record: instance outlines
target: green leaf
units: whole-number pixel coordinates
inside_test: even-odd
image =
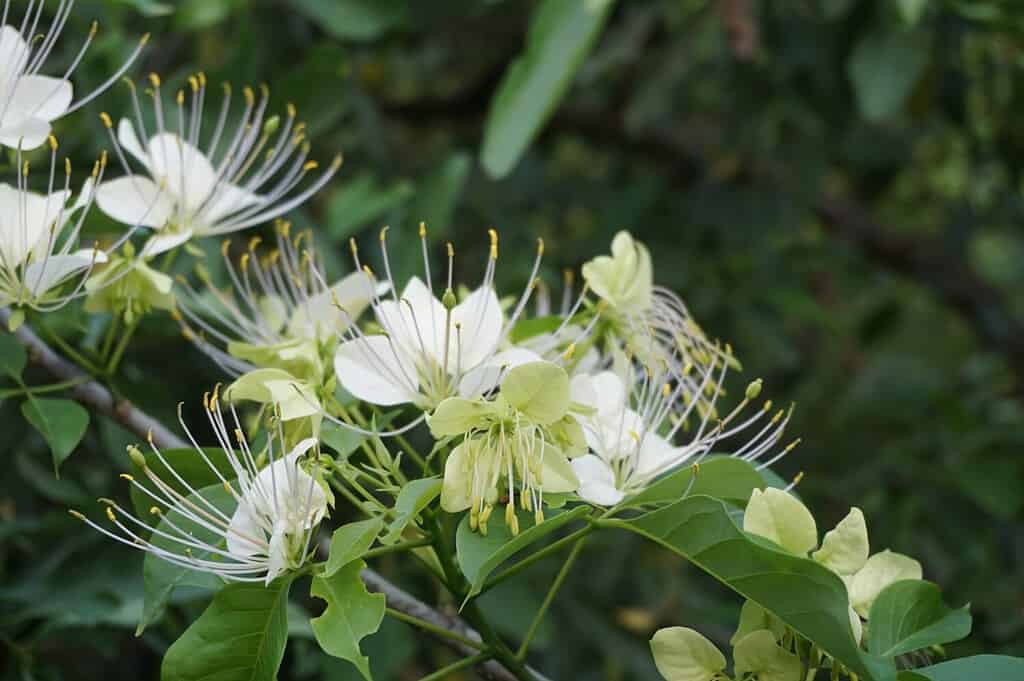
[[[147,553],[143,564],[144,598],[143,610],[136,629],[136,636],[141,635],[146,628],[161,616],[174,590],[179,586],[189,586],[213,590],[218,589],[224,584],[223,580],[213,574],[173,564],[151,553]],[[176,534],[174,527],[191,534],[197,542],[213,545],[223,544],[223,535],[195,522],[173,508],[161,515],[150,541],[154,546],[181,554],[186,546],[159,533]],[[230,518],[237,501],[220,483],[204,487],[186,498],[192,503],[205,509],[204,499]],[[215,555],[205,551],[199,551],[193,548],[192,555],[198,559],[216,559]],[[147,517],[148,513],[140,517]]]
[[[996,655],[978,655],[944,662],[936,665],[900,673],[899,681],[916,681],[914,675],[927,681],[997,681],[1024,681],[1024,658]]]
[[[547,315],[549,316],[530,318],[522,318],[515,324],[510,333],[509,339],[511,343],[516,344],[533,337],[541,334],[554,332],[561,326],[564,320],[561,316],[555,315]]]
[[[481,159],[483,166],[492,177],[502,178],[513,168],[555,109],[572,82],[574,76],[601,32],[615,0],[544,0],[532,15],[525,50],[509,67],[491,104],[486,123]]]
[[[381,538],[381,543],[388,544],[394,544],[399,540],[406,527],[441,493],[442,485],[442,480],[435,477],[410,481],[401,490],[395,504],[396,517],[388,526],[388,533]]]
[[[3,333],[0,336],[0,372],[16,380],[20,379],[27,363],[27,355],[25,349],[17,340],[13,334]]]
[[[383,527],[383,521],[379,518],[373,518],[347,524],[337,529],[332,536],[329,556],[324,568],[323,577],[330,577],[348,564],[361,558],[373,543]]]
[[[407,19],[408,7],[400,0],[289,0],[292,7],[316,23],[323,30],[335,38],[343,40],[372,40],[393,29],[401,26]]]
[[[383,619],[385,610],[385,598],[383,594],[370,594],[359,576],[366,563],[360,560],[348,564],[328,578],[317,576],[312,580],[311,595],[326,600],[327,607],[321,616],[312,619],[310,623],[319,644],[326,653],[352,662],[366,679],[370,679],[369,660],[360,650],[360,640],[377,631]]]
[[[332,237],[339,240],[347,238],[369,223],[380,218],[396,207],[410,198],[414,193],[414,186],[406,181],[400,181],[387,187],[381,186],[376,178],[369,174],[362,174],[333,193],[328,204],[328,229]]]
[[[236,474],[223,450],[218,448],[203,448],[202,452],[192,448],[161,450],[159,455],[148,447],[148,451],[138,450],[145,458],[147,467],[161,480],[180,494],[187,495],[212,485],[235,479]],[[130,496],[137,516],[143,519],[150,518],[149,510],[153,503],[153,499],[135,485],[131,485]],[[135,482],[151,491],[156,491],[156,488],[142,469],[132,460],[132,472]],[[211,468],[210,463],[217,469]]]
[[[59,471],[60,466],[77,446],[84,436],[89,424],[89,414],[85,409],[75,402],[66,399],[40,398],[31,397],[20,405],[22,413],[27,421],[43,436],[51,450],[55,472]]]
[[[510,405],[537,423],[544,426],[562,418],[568,409],[569,401],[569,381],[567,373],[562,367],[548,361],[536,361],[519,365],[509,370],[501,384],[501,393]]]
[[[863,679],[875,681],[892,681],[895,677],[895,668],[892,662],[860,650],[851,630],[847,592],[842,580],[828,569],[809,559],[795,556],[739,529],[724,502],[705,496],[691,496],[666,507],[629,520],[604,520],[601,524],[630,530],[655,541],[685,558],[746,598],[756,603],[799,633],[813,641]]]
[[[763,489],[767,486],[761,474],[748,462],[741,459],[723,456],[715,456],[702,461],[696,471],[695,481],[693,467],[682,468],[662,478],[629,501],[630,505],[641,505],[671,502],[677,501],[686,494],[711,496],[739,506],[746,505],[754,489]]]
[[[455,152],[435,171],[421,182],[407,213],[413,220],[425,222],[429,233],[435,239],[449,234],[452,227],[455,210],[462,193],[472,165],[472,158],[464,152]]]
[[[467,599],[479,593],[489,574],[503,562],[523,549],[571,522],[589,513],[590,507],[579,506],[569,511],[553,513],[541,524],[533,525],[532,514],[520,516],[520,527],[529,527],[514,537],[501,519],[496,517],[489,525],[489,533],[485,536],[470,528],[468,514],[464,515],[457,529],[456,538],[457,563],[472,587]]]
[[[258,583],[233,583],[221,590],[203,613],[168,649],[161,668],[161,681],[274,681],[283,656],[287,640],[287,598],[291,580],[283,577],[266,586]]]
[[[875,600],[870,612],[868,632],[868,647],[871,652],[884,657],[892,657],[931,646],[960,640],[970,633],[972,620],[967,607],[953,610],[943,602],[939,587],[930,582],[919,580],[906,580],[897,582],[884,589]]]
[[[900,32],[882,32],[876,31],[866,36],[858,42],[847,64],[848,76],[851,80],[861,114],[870,121],[880,121],[898,112],[925,68],[929,57],[927,44],[919,40],[917,36]]]

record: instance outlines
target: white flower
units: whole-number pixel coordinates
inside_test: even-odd
[[[315,438],[304,439],[285,454],[282,442],[269,437],[267,455],[270,464],[260,469],[258,462],[263,458],[252,453],[233,410],[230,424],[225,420],[216,395],[206,400],[207,413],[231,471],[230,476],[214,464],[185,427],[186,433],[220,484],[197,491],[174,468],[174,463],[150,443],[154,458],[171,474],[161,478],[138,450],[132,450],[132,458],[143,471],[146,485],[124,473],[134,488],[154,504],[149,511],[163,521],[154,529],[113,500],[103,499],[107,516],[116,529],[107,529],[74,510],[72,514],[109,537],[180,566],[214,574],[226,580],[268,583],[283,572],[300,567],[310,557],[312,532],[327,513],[328,498],[320,483],[304,469],[303,457],[318,446]],[[211,490],[226,490],[232,510],[216,502]],[[142,538],[152,530],[149,540]]]
[[[200,270],[205,292],[200,292],[183,280],[185,304],[179,310],[178,316],[186,336],[230,374],[239,375],[260,367],[278,367],[304,378],[311,373],[320,373],[320,346],[333,342],[370,303],[374,296],[387,290],[375,287],[371,277],[360,270],[331,285],[326,284],[311,232],[302,232],[292,240],[289,223],[279,221],[276,227],[276,248],[262,256],[257,249],[261,239],[253,238],[236,266],[229,256],[229,241],[224,243],[221,254],[233,288],[225,293],[213,285],[204,271]]]
[[[117,221],[154,228],[157,232],[141,251],[145,258],[172,249],[195,237],[223,235],[271,220],[304,203],[329,180],[341,165],[340,155],[313,182],[299,189],[304,179],[319,166],[309,159],[310,145],[305,141],[304,124],[296,122],[296,111],[290,104],[286,118],[266,117],[269,92],[264,88],[258,101],[252,88],[244,88],[245,109],[229,128],[231,89],[227,85],[215,128],[201,149],[203,108],[207,92],[205,75],[190,76],[188,93],[179,90],[171,122],[166,119],[158,76],[150,75],[155,124],[151,135],[145,124],[133,85],[136,120],[121,119],[114,134],[112,119],[106,114],[101,115],[117,154],[128,175],[102,184],[98,190],[97,203],[102,211]],[[145,174],[133,174],[126,152],[141,166]]]
[[[499,352],[499,347],[525,306],[533,286],[527,287],[507,320],[493,285],[497,248],[497,234],[491,229],[492,244],[483,283],[457,304],[452,287],[452,246],[448,245],[448,278],[440,298],[432,285],[426,253],[425,229],[421,227],[426,279],[412,277],[397,296],[385,243],[386,229],[380,235],[387,277],[392,293],[389,300],[374,299],[372,307],[383,334],[365,334],[355,325],[350,326],[335,355],[335,367],[339,382],[356,397],[369,403],[384,406],[411,403],[425,410],[431,409],[450,396],[474,397],[493,389],[508,368],[539,359],[535,352],[514,348]],[[357,266],[361,266],[353,241]],[[539,265],[540,251],[534,269]]]
[[[667,367],[658,372],[647,366],[627,367],[623,371],[635,373],[636,379],[624,380],[621,374],[610,370],[593,375],[575,375],[570,383],[573,403],[584,407],[578,418],[591,453],[572,460],[572,465],[580,481],[579,496],[592,503],[609,506],[643,490],[658,477],[687,463],[697,463],[723,441],[751,428],[756,429],[750,438],[730,451],[730,455],[750,461],[760,459],[777,444],[789,420],[789,413],[781,411],[771,414],[770,402],[740,422],[739,415],[759,393],[760,382],[753,383],[742,401],[724,419],[718,416],[714,406],[720,394],[726,366],[724,361],[700,370],[695,390],[688,383],[676,381],[673,371]],[[795,441],[759,467],[771,465],[795,446]],[[711,408],[701,409],[702,399],[708,399]]]
[[[582,271],[586,286],[602,300],[596,311],[609,319],[610,339],[647,364],[668,364],[678,380],[685,380],[685,368],[691,365],[701,368],[707,368],[724,360],[734,367],[739,365],[730,349],[710,340],[692,317],[683,301],[672,291],[654,284],[651,260],[648,249],[628,232],[620,231],[613,238],[611,255],[597,256],[583,266]]]
[[[0,183],[0,307],[11,305],[25,306],[44,311],[53,311],[80,295],[86,279],[96,264],[105,263],[110,249],[103,251],[94,246],[90,248],[78,248],[82,224],[94,198],[96,181],[101,177],[105,161],[101,160],[94,165],[92,175],[81,187],[76,200],[72,202],[70,163],[65,162],[65,178],[62,189],[54,186],[57,142],[50,136],[51,164],[48,190],[44,193],[36,193],[28,189],[29,164],[22,161],[20,150],[16,155],[19,171],[16,186]],[[129,235],[129,231],[111,247],[116,249]]]
[[[62,0],[58,5],[55,15],[49,25],[40,25],[45,0],[30,0],[21,21],[17,22],[10,12],[10,0],[5,0],[0,18],[0,145],[28,150],[42,145],[50,134],[52,122],[88,103],[120,78],[135,60],[148,40],[148,35],[144,37],[122,66],[105,83],[73,103],[73,88],[69,78],[83,58],[98,30],[95,23],[70,67],[59,77],[40,75],[72,11],[74,0]]]

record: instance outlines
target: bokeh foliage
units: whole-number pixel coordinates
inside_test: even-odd
[[[1020,113],[1024,88],[1024,8],[1009,0],[651,0],[591,2],[332,0],[79,0],[61,46],[69,59],[95,17],[102,32],[77,76],[80,84],[98,84],[146,30],[154,36],[135,76],[156,70],[172,88],[201,68],[212,83],[271,84],[274,104],[296,103],[322,161],[343,150],[347,161],[337,179],[294,220],[312,228],[334,275],[346,271],[349,236],[372,254],[379,226],[392,225],[392,256],[406,274],[419,265],[415,225],[426,220],[435,247],[452,240],[462,280],[480,277],[491,225],[501,232],[498,284],[520,287],[529,273],[535,237],[546,239],[545,279],[557,301],[563,267],[575,267],[605,248],[615,230],[628,227],[651,247],[659,281],[681,293],[709,334],[731,341],[749,378],[763,376],[773,398],[798,403],[793,430],[804,442],[780,467],[783,478],[806,472],[798,491],[828,528],[854,504],[865,509],[876,545],[916,555],[952,605],[972,601],[976,634],[955,651],[1024,654],[1024,253]],[[165,618],[137,640],[132,636],[142,601],[140,557],[82,530],[63,509],[124,490],[113,483],[132,436],[98,417],[55,479],[48,445],[25,421],[18,398],[7,391],[0,406],[8,472],[0,484],[0,636],[4,675],[38,679],[156,679],[162,652],[206,603],[200,594],[180,593]],[[655,679],[646,641],[657,627],[685,623],[721,643],[736,624],[738,600],[685,565],[624,533],[603,535],[589,546],[536,641],[538,666],[554,679]],[[118,391],[172,423],[178,400],[193,412],[201,393],[222,377],[162,313],[146,320],[127,356]],[[378,679],[411,679],[439,665],[449,654],[392,620],[367,645]],[[57,127],[63,149],[81,171],[107,144],[98,111],[127,112],[127,88],[118,87]],[[558,566],[556,559],[484,598],[508,632],[523,631]],[[353,667],[314,652],[309,630],[295,630],[281,679],[356,679]],[[102,337],[108,318],[67,311],[46,319],[52,333],[89,345]],[[95,210],[90,227],[101,238],[109,227]],[[385,560],[378,567],[401,581],[400,567]],[[218,244],[210,243],[208,265],[216,276]],[[297,601],[290,606],[315,612],[322,605]],[[429,599],[430,584],[408,584]],[[47,380],[28,368],[29,384]]]

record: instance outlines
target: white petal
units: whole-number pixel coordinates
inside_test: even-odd
[[[141,256],[145,258],[152,257],[173,249],[189,240],[194,235],[190,229],[185,231],[166,234],[157,233],[148,240],[141,251]]]
[[[603,506],[613,506],[623,499],[624,494],[616,488],[614,473],[605,461],[592,454],[587,454],[571,460],[571,465],[579,480],[579,487],[577,491],[580,497],[591,503]]]
[[[261,203],[264,199],[259,195],[229,183],[222,183],[213,190],[213,195],[194,219],[200,225],[209,230],[213,229],[223,218],[236,214]]]
[[[270,540],[268,555],[267,573],[265,579],[265,584],[268,584],[287,569],[288,562],[287,555],[287,539],[283,530],[275,528]]]
[[[451,357],[459,356],[461,369],[465,371],[478,365],[493,354],[500,340],[504,319],[497,296],[492,287],[478,289],[472,293],[461,303],[453,308],[451,315],[453,327],[450,342]],[[455,324],[461,325],[461,342],[456,337]]]
[[[117,135],[120,146],[144,166],[148,172],[150,169],[150,162],[148,156],[141,143],[136,133],[134,125],[129,119],[123,118],[119,121]]]
[[[295,307],[288,328],[288,335],[314,338],[323,333],[341,332],[347,329],[352,321],[359,317],[374,297],[374,288],[372,279],[363,272],[354,272],[335,284],[331,288],[309,298],[305,303],[301,303]],[[335,304],[340,305],[341,311]]]
[[[31,150],[43,145],[51,131],[50,123],[41,119],[33,118],[25,118],[4,126],[0,127],[0,145],[25,150]]]
[[[62,116],[70,106],[74,94],[70,81],[46,76],[26,75],[18,78],[4,118],[5,122],[9,118],[16,120],[32,118],[50,122]]]
[[[431,363],[440,364],[444,360],[442,350],[446,312],[441,302],[432,296],[427,286],[418,277],[412,277],[402,292],[399,301],[384,301],[378,308],[378,319],[387,332],[412,356],[425,356]],[[453,354],[449,362],[454,369],[455,361]]]
[[[675,446],[660,436],[649,432],[643,438],[638,454],[637,467],[635,473],[640,479],[651,479],[683,463],[688,457],[688,450],[684,447]]]
[[[26,67],[28,58],[28,46],[18,30],[9,25],[5,25],[0,28],[0,92],[4,92],[4,86]]]
[[[418,386],[415,370],[400,348],[395,347],[386,336],[377,335],[365,337],[340,344],[336,352],[334,364],[337,377],[343,387],[359,399],[376,405],[387,406],[411,402],[416,399]]]
[[[105,214],[122,224],[155,228],[162,228],[174,213],[172,197],[149,178],[139,175],[130,175],[100,184],[96,191],[96,203]]]
[[[10,185],[0,184],[0,251],[7,266],[12,267],[21,263],[41,242],[45,246],[49,240],[51,226],[62,227],[70,213],[65,207],[71,195],[70,191],[64,190],[48,195],[20,191]],[[56,226],[58,220],[62,223]]]
[[[179,200],[181,206],[190,214],[199,209],[216,186],[217,177],[213,166],[203,153],[176,134],[165,132],[152,137],[147,146],[151,164],[151,171],[158,183],[165,180],[169,192]]]
[[[225,533],[227,549],[230,554],[240,559],[245,559],[258,554],[264,553],[266,549],[258,542],[265,541],[265,533],[256,519],[257,512],[246,499],[239,504],[231,518],[228,529]]]
[[[107,262],[106,254],[101,251],[90,249],[82,249],[72,254],[50,257],[42,261],[30,263],[25,270],[24,282],[28,289],[41,295],[66,279],[76,274],[84,271],[94,264]]]
[[[459,390],[460,397],[470,398],[478,396],[496,386],[503,372],[520,365],[531,362],[540,361],[541,357],[532,351],[520,348],[512,348],[496,354],[487,361],[466,373],[460,381]]]

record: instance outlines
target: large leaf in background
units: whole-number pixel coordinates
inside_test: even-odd
[[[236,475],[222,449],[216,448],[204,448],[202,453],[192,448],[161,450],[159,455],[147,447],[140,450],[145,457],[148,468],[165,483],[179,493],[185,495],[214,484],[222,484],[222,478],[217,476],[217,471],[227,481],[235,479]],[[156,518],[148,512],[155,500],[132,484],[130,494],[136,514],[143,520],[150,519],[155,522]],[[152,491],[157,490],[143,470],[132,461],[132,472],[135,482]],[[172,473],[165,464],[164,460],[174,468]],[[208,465],[207,460],[215,467],[216,471]],[[162,499],[167,496],[161,493]]]
[[[372,544],[383,527],[383,520],[379,518],[371,518],[366,520],[350,523],[339,528],[332,534],[329,556],[325,564],[322,577],[328,578],[350,563],[362,557]]]
[[[360,641],[378,630],[385,614],[385,595],[368,593],[360,575],[365,563],[360,560],[348,564],[328,578],[317,576],[313,578],[310,595],[326,600],[327,607],[321,616],[311,619],[310,623],[316,638],[324,652],[352,662],[366,678],[370,680],[369,660],[360,650]]]
[[[677,501],[686,494],[695,495],[707,495],[739,505],[745,505],[754,489],[763,489],[767,486],[764,476],[749,463],[740,459],[722,456],[718,456],[702,461],[696,470],[691,466],[670,473],[627,502],[631,505],[642,505]]]
[[[574,76],[601,32],[614,0],[545,0],[532,14],[525,51],[509,67],[491,104],[486,123],[481,159],[482,164],[492,177],[502,178],[512,169],[556,108],[570,85]]]
[[[1024,681],[1024,658],[995,655],[978,655],[944,662],[932,666],[901,672],[898,681]]]
[[[868,648],[872,653],[884,657],[892,657],[931,646],[960,640],[970,634],[972,619],[967,608],[951,609],[943,601],[939,587],[930,582],[919,580],[903,580],[890,585],[881,592],[871,607],[867,640]]]
[[[457,529],[456,538],[457,561],[461,570],[472,586],[467,598],[479,593],[488,575],[500,564],[523,549],[576,519],[588,514],[591,509],[587,506],[579,506],[569,511],[550,513],[547,519],[539,525],[533,525],[533,514],[520,514],[520,527],[526,528],[514,537],[508,529],[501,514],[496,513],[489,523],[487,536],[469,528],[469,514],[465,514]]]
[[[283,656],[288,635],[287,614],[287,598],[291,579],[281,578],[266,586],[261,583],[233,583],[222,589],[203,613],[170,647],[164,657],[161,672],[161,681],[274,681]]]
[[[291,6],[314,22],[324,31],[337,39],[346,40],[371,40],[394,28],[401,26],[407,20],[408,8],[403,0],[289,0]]]
[[[875,681],[892,681],[897,674],[893,662],[860,651],[850,628],[848,597],[845,587],[839,577],[814,561],[789,554],[754,536],[742,532],[732,519],[724,501],[705,496],[692,496],[660,509],[629,520],[605,520],[601,524],[630,530],[655,541],[688,560],[749,600],[753,601],[826,651],[864,679]]]
[[[928,46],[917,35],[900,32],[889,32],[875,31],[862,38],[857,44],[847,63],[847,69],[861,114],[870,121],[881,121],[900,110],[923,71],[928,59]]]
[[[433,477],[410,481],[401,490],[396,500],[395,505],[396,516],[388,526],[388,533],[381,538],[381,543],[392,544],[397,542],[410,522],[414,521],[417,515],[424,509],[441,493],[442,483],[440,478]]]
[[[191,569],[173,564],[147,552],[143,566],[144,590],[144,607],[135,634],[140,635],[148,625],[160,617],[174,589],[180,586],[190,586],[213,590],[220,588],[225,583],[218,577],[210,573]],[[223,548],[223,536],[193,521],[176,510],[166,510],[160,517],[150,541],[156,546],[179,554],[189,547],[193,557],[202,560],[217,557],[208,552],[199,551],[159,534],[160,532],[175,535],[174,527],[191,534],[195,541]],[[236,507],[236,500],[220,483],[204,487],[188,497],[189,503],[210,512],[204,500],[229,518]]]
[[[21,411],[28,422],[43,436],[51,450],[55,473],[59,471],[60,466],[77,446],[85,434],[90,421],[89,414],[84,408],[75,402],[66,399],[42,398],[31,397],[21,404]]]
[[[23,346],[19,343],[14,335],[9,333],[0,333],[0,373],[15,379],[20,379],[27,363],[27,355]]]

